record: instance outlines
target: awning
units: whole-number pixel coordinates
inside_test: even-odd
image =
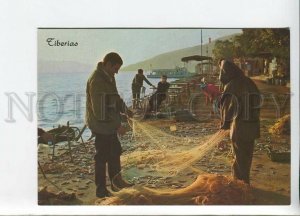
[[[212,65],[212,62],[201,62],[196,65]]]
[[[201,61],[208,60],[212,60],[212,57],[204,56],[196,55],[191,56],[184,57],[180,60],[183,62],[194,61]]]

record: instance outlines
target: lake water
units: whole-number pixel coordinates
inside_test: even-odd
[[[59,125],[66,125],[67,121],[70,121],[70,125],[82,128],[84,124],[86,95],[85,96],[86,83],[90,74],[88,73],[38,73],[38,126],[45,129],[50,129]],[[119,93],[129,107],[132,104],[131,99],[131,82],[137,72],[120,72],[115,76]],[[149,85],[144,82],[144,86],[146,87],[146,94],[153,92]],[[160,79],[149,79],[149,81],[156,86]],[[87,138],[90,136],[90,130],[86,130],[83,137]],[[170,82],[176,79],[168,79],[169,83]]]

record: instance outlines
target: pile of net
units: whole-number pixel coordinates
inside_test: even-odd
[[[41,205],[56,205],[67,204],[71,201],[73,201],[77,200],[75,193],[67,193],[63,191],[62,191],[58,193],[54,193],[48,190],[47,187],[44,187],[40,189],[38,193],[38,204]]]
[[[253,204],[253,197],[250,186],[241,181],[232,179],[231,177],[213,174],[205,174],[203,175],[199,175],[195,182],[185,188],[176,190],[156,190],[144,187],[137,187],[129,189],[124,189],[119,192],[114,194],[116,196],[96,200],[96,205],[249,205]]]
[[[279,119],[269,130],[270,133],[276,135],[289,135],[290,133],[290,115],[288,115],[290,114],[286,115]]]

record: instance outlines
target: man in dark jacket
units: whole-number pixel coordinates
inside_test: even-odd
[[[138,107],[138,103],[139,103],[141,89],[143,85],[143,81],[144,81],[149,85],[155,87],[155,86],[150,83],[148,79],[144,76],[143,71],[142,69],[138,69],[138,73],[135,76],[132,82],[132,86],[133,104],[133,109],[136,109]]]
[[[162,102],[162,101],[166,99],[166,94],[170,86],[170,83],[167,82],[167,77],[166,75],[162,75],[161,77],[161,81],[158,84],[156,92],[150,97],[149,104],[149,110],[147,111],[158,111],[159,108]]]
[[[225,60],[221,60],[219,65],[221,70],[219,79],[224,86],[224,91],[220,102],[221,120],[221,129],[230,130],[230,139],[231,137],[234,156],[234,161],[232,167],[232,173],[234,178],[242,180],[246,183],[250,184],[250,171],[252,160],[255,139],[259,138],[260,134],[260,93],[255,83],[250,78],[246,77],[240,69],[233,63]]]
[[[117,73],[123,63],[121,57],[116,53],[108,53],[105,57],[103,61],[98,63],[97,68],[90,76],[87,82],[86,95],[86,123],[92,132],[96,136],[95,141],[96,154],[95,155],[95,183],[97,187],[96,192],[96,197],[105,197],[111,195],[106,188],[106,162],[108,165],[108,171],[111,182],[112,190],[116,191],[120,188],[131,186],[128,182],[124,181],[120,175],[121,167],[120,163],[121,147],[117,134],[124,135],[124,130],[121,125],[121,113],[126,114],[131,116],[133,114],[127,108],[125,104],[118,94],[114,75]]]

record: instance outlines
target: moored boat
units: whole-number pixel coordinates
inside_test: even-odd
[[[147,78],[159,78],[163,75],[165,75],[169,78],[182,78],[189,77],[193,75],[193,73],[188,72],[186,68],[184,67],[176,67],[173,69],[153,69],[147,76]]]

